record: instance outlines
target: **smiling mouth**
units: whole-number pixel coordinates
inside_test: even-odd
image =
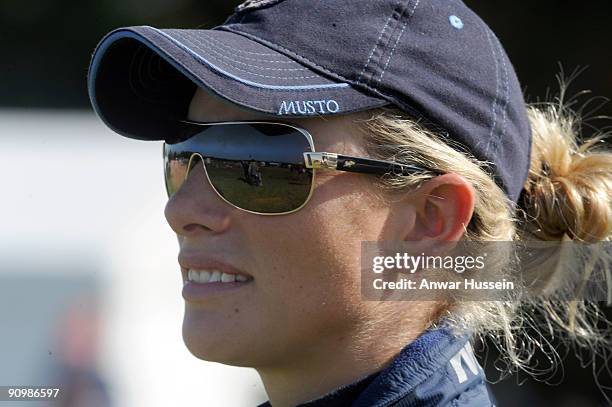
[[[219,270],[214,269],[204,270],[193,269],[189,268],[187,272],[187,281],[198,284],[222,283],[246,282],[252,279],[251,277],[238,273],[234,273],[222,272]]]

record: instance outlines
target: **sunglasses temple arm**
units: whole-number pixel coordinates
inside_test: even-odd
[[[422,167],[388,161],[357,157],[323,152],[318,152],[314,153],[305,153],[306,166],[312,168],[327,168],[350,172],[373,174],[383,175],[389,173],[400,175],[408,175],[419,172],[423,172],[430,171]]]

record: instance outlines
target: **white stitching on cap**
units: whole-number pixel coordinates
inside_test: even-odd
[[[241,12],[252,10],[255,10],[262,7],[273,4],[283,1],[284,0],[246,0],[235,8],[236,11]]]
[[[396,48],[402,36],[404,31],[408,24],[409,19],[413,16],[417,6],[419,5],[420,0],[417,0],[414,5],[410,12],[408,17],[405,22],[399,35],[398,36],[393,48],[382,71],[380,76],[378,82],[382,81],[384,75],[393,55]]]
[[[357,79],[360,83],[362,77],[370,62],[373,55],[378,47],[380,41],[392,17],[395,12],[395,10],[394,9],[391,15],[390,15],[385,24],[372,50],[369,56],[367,61],[357,78]]]
[[[308,63],[318,68],[329,75],[334,75],[340,79],[348,82],[349,79],[345,78],[344,76],[330,70],[322,65],[318,64],[313,61],[294,51],[264,39],[256,35],[249,33],[242,33],[249,38],[256,38],[260,42],[264,44],[277,47],[281,49],[285,52],[296,57],[298,57],[304,60]],[[378,93],[383,93],[365,84],[364,84],[369,90]],[[233,32],[241,32],[227,27],[226,31]],[[348,83],[345,85],[349,86]]]
[[[234,52],[248,52],[238,49],[234,49],[221,42],[215,42],[209,38],[201,37],[197,39],[197,43],[203,45],[208,45],[215,48],[221,52],[229,51]],[[273,63],[292,64],[298,65],[295,61],[287,60],[283,61],[279,60],[266,60],[241,56],[237,56],[240,58],[257,62]],[[279,55],[273,54],[258,54],[261,55],[277,56]]]
[[[236,49],[227,48],[234,52],[246,53],[247,54],[263,56],[277,56],[277,54],[271,53],[260,53],[251,51]]]
[[[176,45],[187,52],[199,62],[207,65],[221,73],[229,77],[242,83],[260,88],[272,90],[292,90],[299,91],[326,90],[332,88],[346,88],[351,86],[347,83],[318,84],[316,85],[270,85],[257,83],[237,76],[218,67],[169,35],[160,30],[150,26],[141,26],[150,29],[163,36]]]
[[[172,56],[162,52],[159,46],[155,44],[146,36],[134,30],[123,29],[114,32],[108,35],[96,48],[94,52],[90,67],[91,72],[87,79],[87,85],[92,95],[92,102],[96,110],[100,110],[97,103],[94,84],[96,80],[97,72],[101,59],[108,49],[110,45],[114,44],[118,39],[127,38],[135,39],[145,45],[154,52],[159,53],[162,58],[172,65],[183,74],[188,76],[193,81],[200,86],[208,86],[188,67],[183,66]],[[166,39],[187,52],[200,63],[206,64],[220,73],[231,78],[247,85],[270,91],[287,92],[285,91],[300,92],[325,92],[332,88],[350,88],[351,86],[347,83],[316,85],[278,85],[280,86],[261,84],[240,78],[217,67],[213,64],[191,51],[185,46],[159,30],[150,26],[140,26],[137,28],[144,28],[153,31],[158,35],[168,38]],[[246,107],[251,107],[256,110],[264,111],[260,106],[253,106],[243,100],[239,101],[234,98],[230,95],[223,95],[226,99]],[[276,109],[265,111],[275,113]]]
[[[237,62],[248,66],[252,66],[253,64],[243,62],[231,59],[226,53],[219,51],[225,49],[217,47],[215,51],[215,45],[210,40],[202,41],[202,38],[193,38],[192,42],[193,40],[200,50],[210,50],[234,62]],[[301,66],[293,61],[264,60],[253,58],[238,56],[240,58],[244,60],[248,60],[258,62],[271,63],[275,63],[292,64],[296,66]],[[256,66],[259,68],[264,69],[292,71],[297,71],[306,70],[308,69],[302,67],[298,68],[268,68]]]
[[[305,68],[280,68],[262,67],[232,59],[226,55],[209,47],[195,39],[187,39],[187,37],[181,35],[179,38],[183,40],[187,41],[191,44],[195,45],[198,50],[203,51],[210,51],[232,62],[233,62],[250,67],[267,70],[280,71],[309,71]],[[201,46],[207,47],[203,49]]]
[[[241,68],[229,63],[223,61],[219,58],[212,55],[208,55],[211,57],[233,68],[251,75],[267,78],[276,79],[311,79],[320,78],[317,76],[300,76],[296,77],[288,76],[290,77],[284,76],[274,76],[261,74],[249,71]],[[190,45],[197,45],[187,38],[182,38],[182,40],[186,42]]]
[[[492,105],[493,125],[490,131],[485,148],[485,153],[488,154],[489,150],[492,140],[494,131],[497,124],[497,106],[499,102],[499,63],[497,59],[497,54],[495,50],[495,47],[491,39],[489,32],[485,25],[484,29],[491,48],[492,53],[495,64],[496,84],[496,92],[494,100]]]

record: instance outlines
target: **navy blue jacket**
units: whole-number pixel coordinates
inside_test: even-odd
[[[404,347],[388,367],[346,386],[341,387],[319,398],[299,405],[299,407],[404,407],[439,406],[472,407],[495,406],[494,398],[487,386],[484,373],[474,355],[468,335],[455,337],[447,328],[428,329],[411,343]],[[269,401],[258,407],[270,407]]]

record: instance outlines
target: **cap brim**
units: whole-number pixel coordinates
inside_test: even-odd
[[[96,48],[89,68],[88,89],[94,110],[111,129],[127,137],[145,140],[163,140],[175,126],[177,120],[186,119],[190,101],[197,86],[207,89],[224,99],[251,110],[272,115],[294,117],[343,114],[370,109],[388,104],[385,100],[354,89],[350,84],[338,81],[298,62],[286,55],[241,35],[221,30],[160,30],[150,26],[120,28],[108,34]]]

